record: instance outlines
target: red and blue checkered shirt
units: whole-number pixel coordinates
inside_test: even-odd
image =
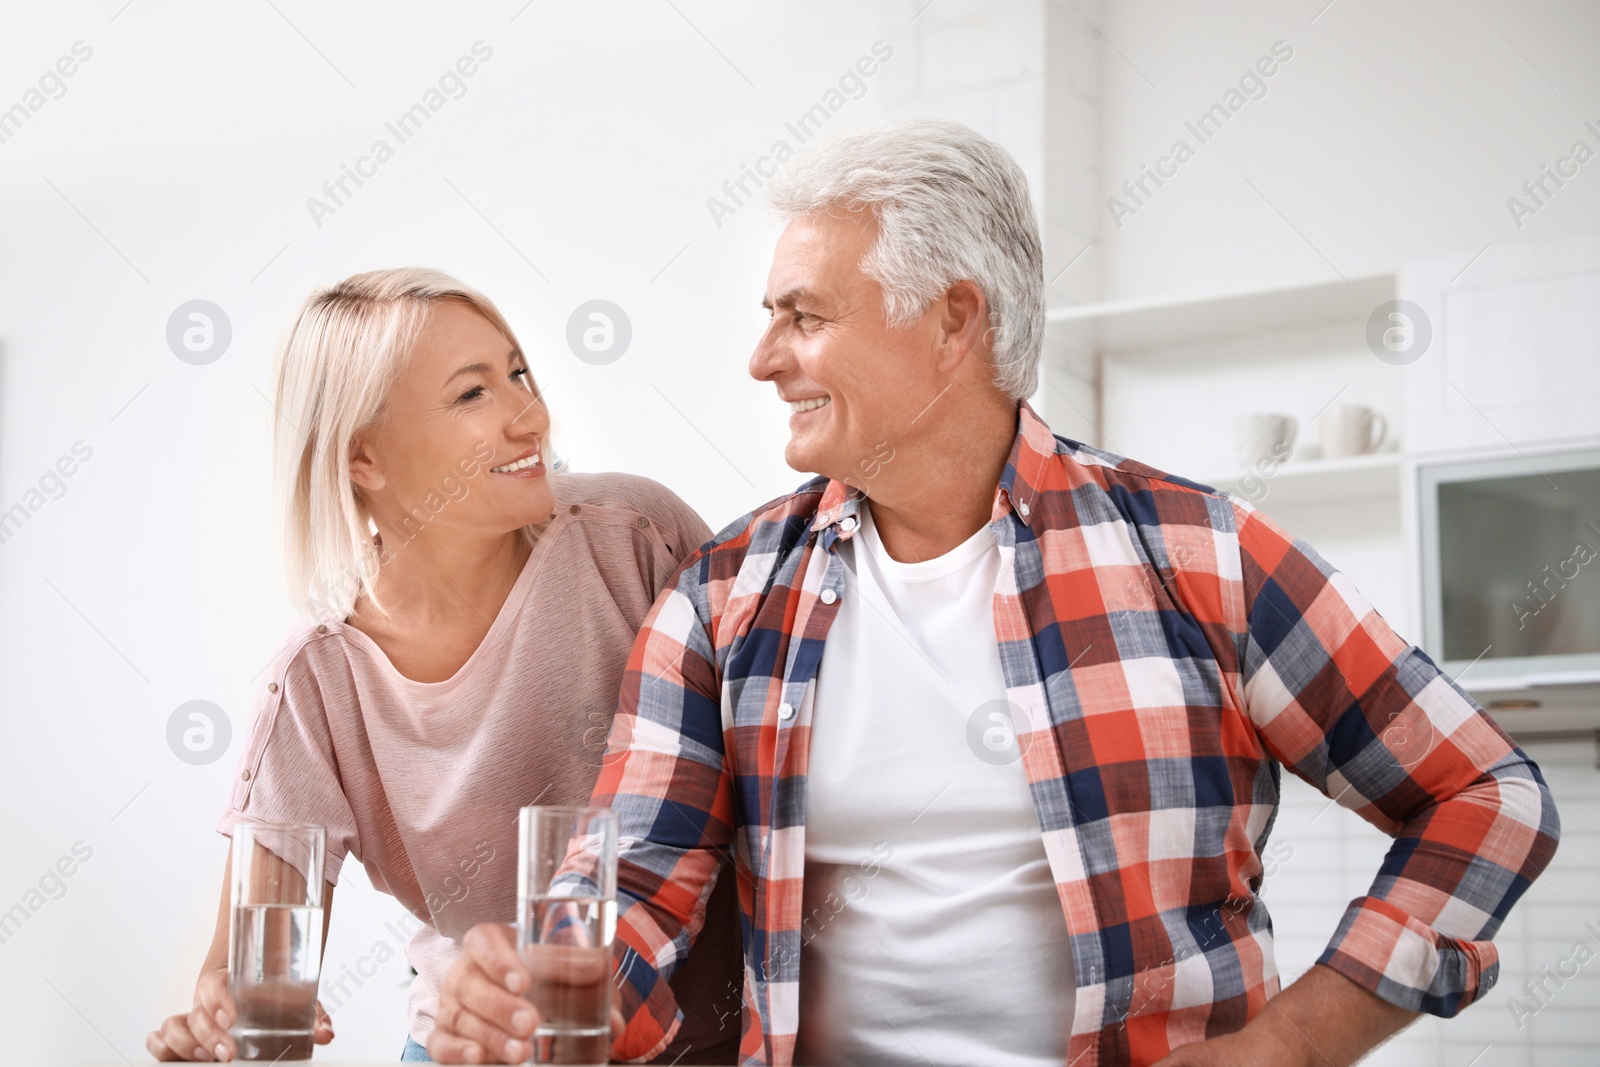
[[[1067,1059],[1074,1066],[1153,1063],[1180,1045],[1240,1029],[1281,988],[1261,883],[1283,766],[1394,838],[1367,893],[1350,904],[1319,961],[1397,1006],[1449,1017],[1486,992],[1499,971],[1492,935],[1556,849],[1559,819],[1538,768],[1421,650],[1397,637],[1348,580],[1242,500],[1054,435],[1025,402],[990,517],[1003,560],[992,612],[1009,702],[1019,711],[1018,742],[1070,938],[1078,985]],[[689,952],[720,864],[731,854],[739,891],[746,963],[744,988],[728,990],[728,1017],[743,1006],[742,1063],[791,1064],[799,1017],[808,744],[817,677],[839,599],[852,594],[836,544],[856,531],[860,491],[821,477],[735,522],[688,558],[655,604],[632,649],[595,801],[620,813],[618,986],[627,1028],[613,1050],[623,1059],[653,1055],[666,1045],[681,1018],[665,979]],[[881,752],[883,774],[895,774],[896,753]]]

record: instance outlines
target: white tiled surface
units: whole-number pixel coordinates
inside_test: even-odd
[[[1449,1021],[1425,1016],[1362,1062],[1380,1067],[1595,1067],[1600,1064],[1600,939],[1583,928],[1588,921],[1600,929],[1600,770],[1595,769],[1595,747],[1587,742],[1528,746],[1554,793],[1563,824],[1562,838],[1552,865],[1515,906],[1495,940],[1501,955],[1501,975],[1493,991]],[[1365,891],[1390,843],[1385,835],[1285,772],[1282,807],[1271,840],[1291,844],[1295,852],[1268,883],[1263,892],[1273,918],[1279,967],[1286,985],[1309,968],[1323,950],[1348,902]],[[1519,1027],[1512,1011],[1512,998],[1526,999],[1523,983],[1570,954],[1579,940],[1586,940],[1597,955],[1560,989],[1551,984],[1544,1006]]]

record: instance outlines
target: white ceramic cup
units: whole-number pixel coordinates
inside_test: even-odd
[[[1249,468],[1265,460],[1282,461],[1292,450],[1298,427],[1294,417],[1278,414],[1257,413],[1237,415],[1235,419],[1235,443],[1236,457],[1243,468]]]
[[[1336,404],[1327,409],[1319,418],[1319,433],[1322,452],[1325,459],[1360,455],[1376,451],[1382,444],[1388,432],[1387,420],[1383,415],[1366,406],[1353,404]]]

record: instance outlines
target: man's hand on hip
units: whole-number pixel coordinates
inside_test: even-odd
[[[1184,1046],[1158,1062],[1159,1067],[1348,1067],[1415,1019],[1419,1014],[1394,1006],[1327,966],[1315,965],[1272,1000],[1240,1031]]]

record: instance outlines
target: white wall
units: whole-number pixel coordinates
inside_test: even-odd
[[[1216,292],[1388,271],[1407,259],[1600,230],[1600,159],[1587,164],[1534,215],[1516,226],[1505,202],[1581,137],[1600,148],[1583,123],[1600,120],[1600,70],[1593,61],[1593,42],[1600,38],[1600,6],[1571,0],[1384,3],[1380,0],[1302,0],[1290,4],[1245,0],[1199,5],[1166,0],[1114,0],[1101,27],[1116,49],[1103,54],[1104,199],[1185,137],[1195,155],[1118,229],[1102,202],[1106,298]],[[1294,53],[1269,79],[1265,97],[1246,103],[1213,139],[1201,145],[1183,126],[1213,104],[1279,39]]]

